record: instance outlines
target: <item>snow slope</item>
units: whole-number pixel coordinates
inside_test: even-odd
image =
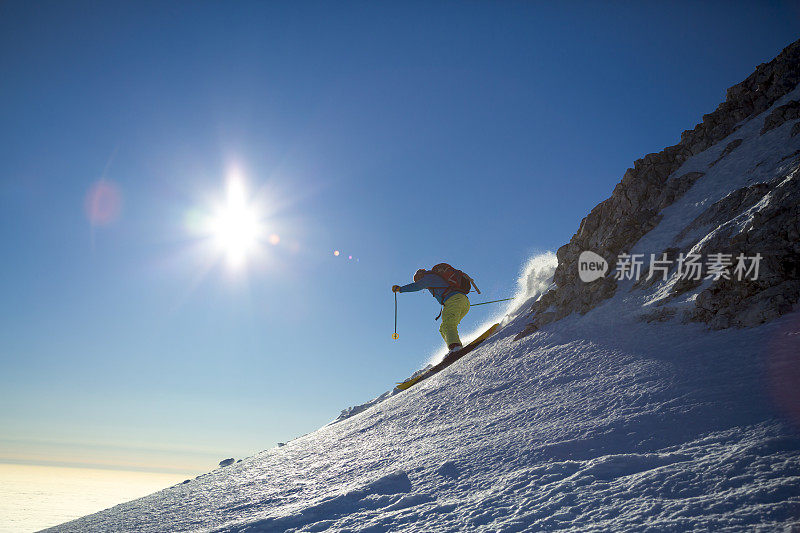
[[[677,319],[654,323],[641,322],[640,315],[661,298],[660,288],[632,291],[623,283],[614,296],[583,316],[571,315],[515,342],[528,321],[523,304],[547,289],[553,265],[552,255],[535,259],[501,330],[484,345],[443,372],[402,393],[389,392],[377,400],[347,411],[335,422],[282,446],[152,495],[58,526],[51,531],[427,531],[571,531],[800,530],[800,312],[796,311],[757,328],[710,331],[703,323],[681,324]],[[788,134],[795,120],[761,136],[759,115],[741,126],[731,138],[688,160],[676,175],[698,167],[707,173],[677,202],[665,210],[661,223],[637,243],[635,252],[659,251],[699,210],[744,184],[773,179],[777,173],[793,172],[800,137]],[[708,168],[733,137],[744,139],[732,157]],[[375,376],[388,382],[403,376]]]
[[[565,528],[580,531],[629,530],[749,529],[757,525],[772,531],[780,524],[800,523],[800,436],[777,414],[770,395],[780,384],[770,378],[769,365],[796,358],[800,333],[800,316],[796,313],[756,329],[709,332],[698,326],[613,322],[598,309],[593,320],[571,317],[515,343],[512,339],[521,325],[510,324],[495,340],[444,372],[351,418],[192,481],[53,529],[57,531],[301,531],[342,530],[365,531],[549,530]]]

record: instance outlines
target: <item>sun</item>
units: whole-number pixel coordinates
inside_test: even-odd
[[[248,199],[248,195],[243,181],[236,177],[228,178],[226,197],[224,201],[218,205],[207,219],[206,232],[213,242],[215,249],[225,257],[229,266],[235,268],[240,268],[245,265],[249,257],[258,251],[265,232],[257,206]]]

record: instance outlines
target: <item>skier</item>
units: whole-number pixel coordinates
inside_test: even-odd
[[[439,263],[430,271],[421,268],[415,272],[412,283],[403,286],[393,285],[391,291],[400,293],[418,291],[424,289],[428,289],[437,301],[443,306],[441,314],[442,322],[439,330],[451,354],[462,347],[457,328],[460,322],[470,309],[470,303],[467,295],[472,285],[477,289],[471,277],[445,263]]]

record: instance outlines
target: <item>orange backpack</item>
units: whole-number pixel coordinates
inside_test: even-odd
[[[461,292],[465,294],[469,293],[473,286],[479,295],[480,291],[472,278],[462,271],[459,270],[446,263],[440,263],[432,267],[431,272],[438,275],[445,280],[449,287],[445,293],[452,291]]]

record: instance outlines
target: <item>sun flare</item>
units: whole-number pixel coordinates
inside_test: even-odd
[[[250,256],[258,250],[264,230],[258,208],[249,200],[244,184],[240,179],[233,177],[228,180],[226,200],[214,210],[207,223],[207,233],[211,238],[217,251],[223,254],[226,258],[229,266],[236,268],[242,267]]]

